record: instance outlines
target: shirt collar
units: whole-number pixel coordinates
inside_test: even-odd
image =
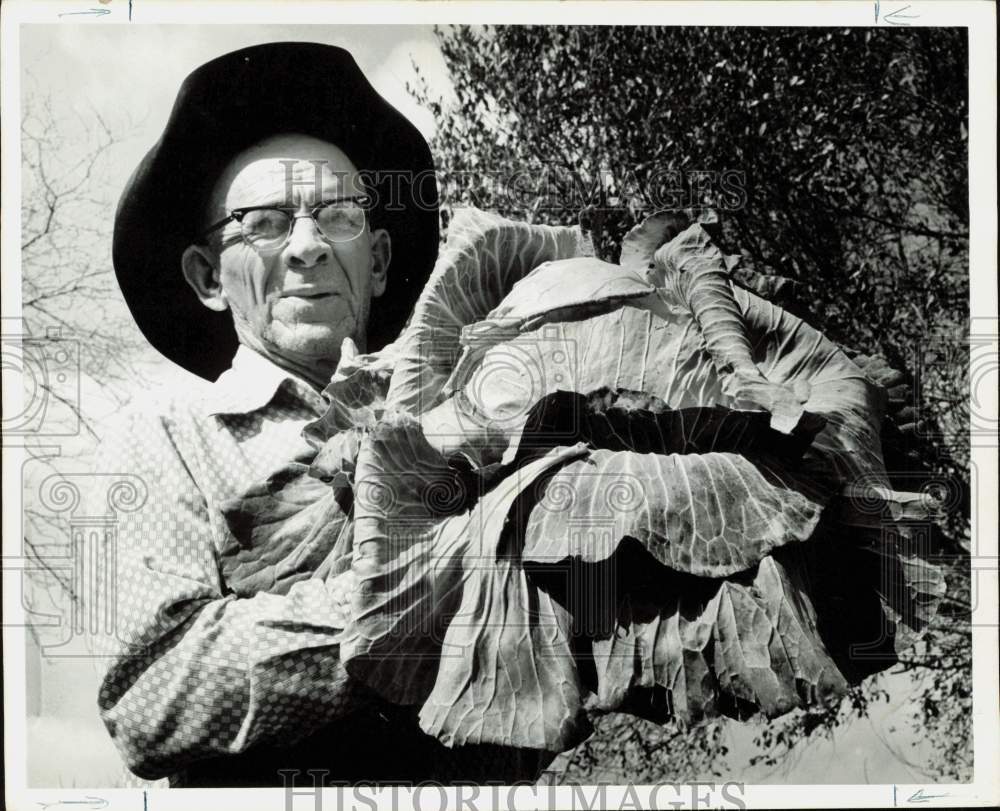
[[[323,397],[299,377],[283,369],[268,359],[249,348],[241,344],[236,351],[231,368],[225,371],[210,387],[203,401],[205,412],[208,416],[246,414],[264,407],[271,403],[280,388],[284,386],[292,391],[302,400],[320,410],[324,404]]]

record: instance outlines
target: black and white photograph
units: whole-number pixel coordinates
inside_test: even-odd
[[[991,3],[201,3],[67,0],[3,5],[3,507],[5,806],[13,809],[318,808],[688,808],[990,806],[1000,802],[997,655],[997,388],[996,7]]]

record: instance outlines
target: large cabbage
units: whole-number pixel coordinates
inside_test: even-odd
[[[849,684],[891,663],[895,653],[927,619],[944,582],[911,551],[904,520],[929,514],[923,498],[890,491],[879,438],[884,394],[836,345],[798,318],[729,280],[733,261],[720,253],[700,223],[666,236],[655,220],[632,233],[616,266],[585,255],[586,246],[573,229],[525,225],[470,209],[454,219],[446,247],[405,333],[379,365],[363,362],[331,386],[332,411],[309,430],[321,450],[310,471],[326,480],[315,496],[340,510],[311,505],[313,524],[336,518],[337,558],[350,553],[357,587],[341,650],[349,672],[395,703],[421,705],[422,727],[448,744],[491,743],[553,751],[569,748],[589,733],[584,706],[694,722],[708,715],[774,714],[839,697]],[[340,516],[353,510],[353,551],[346,551]],[[248,523],[265,524],[258,493]],[[302,534],[310,559],[321,531]]]

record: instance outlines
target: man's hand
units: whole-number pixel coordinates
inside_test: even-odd
[[[885,388],[891,392],[895,390],[906,381],[906,377],[904,373],[893,368],[884,357],[877,355],[856,354],[851,359],[856,365],[860,367],[867,377],[875,383]]]
[[[918,420],[914,403],[915,398],[913,382],[905,373],[892,367],[883,356],[858,354],[850,358],[863,372],[868,379],[885,389],[887,394],[887,415],[892,418],[902,434],[914,434],[921,428],[926,424]]]

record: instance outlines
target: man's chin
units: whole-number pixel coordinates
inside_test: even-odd
[[[339,358],[343,341],[347,334],[339,332],[333,332],[324,328],[307,328],[298,330],[294,336],[287,336],[282,340],[273,342],[280,354],[296,359],[299,363],[306,364],[313,363],[327,365],[331,363],[336,363]]]

